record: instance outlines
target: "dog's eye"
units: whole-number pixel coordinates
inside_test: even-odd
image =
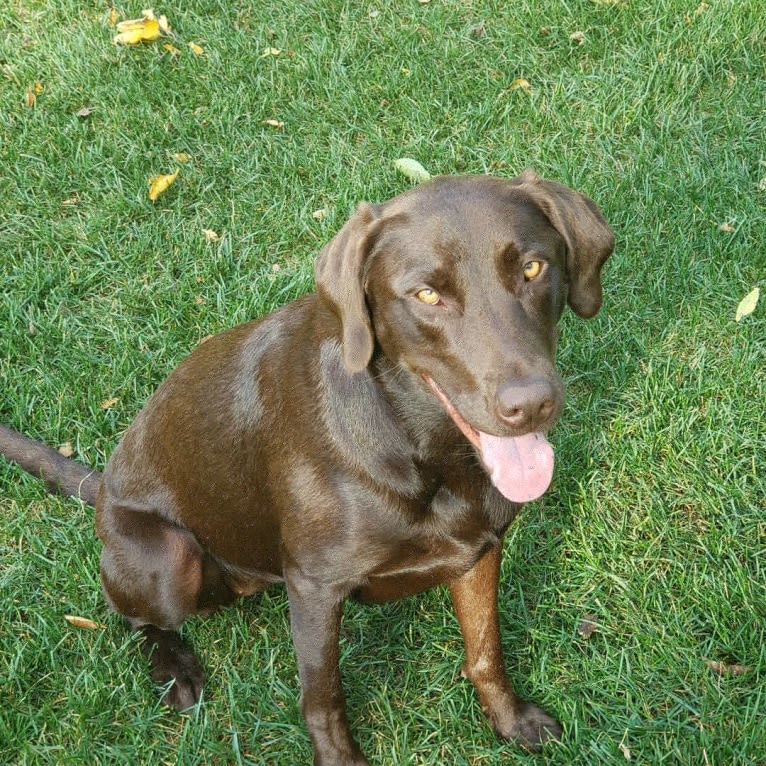
[[[533,260],[526,263],[523,268],[524,279],[528,281],[534,279],[540,275],[543,265],[540,261]]]
[[[438,304],[441,298],[438,292],[430,288],[425,288],[418,291],[416,294],[417,299],[428,305],[434,305]]]

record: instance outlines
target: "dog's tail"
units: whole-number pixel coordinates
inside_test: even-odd
[[[64,456],[41,442],[36,441],[0,424],[0,456],[15,463],[32,475],[43,480],[51,493],[77,497],[90,506],[94,506],[102,478],[100,473]]]

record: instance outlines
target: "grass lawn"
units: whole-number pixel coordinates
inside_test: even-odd
[[[500,605],[510,674],[522,694],[546,707],[566,724],[565,740],[536,756],[496,741],[467,682],[459,678],[462,642],[444,590],[381,607],[347,606],[341,661],[353,731],[373,764],[766,764],[766,300],[739,323],[733,318],[741,297],[766,281],[766,14],[761,0],[520,0],[364,0],[194,0],[154,10],[168,15],[175,36],[132,48],[114,46],[109,4],[90,0],[8,0],[0,18],[0,421],[55,446],[70,443],[78,460],[100,467],[157,383],[205,336],[272,309],[312,288],[312,259],[361,199],[381,201],[409,187],[392,162],[413,156],[434,174],[483,173],[514,176],[528,165],[597,199],[617,234],[618,248],[605,274],[605,307],[590,323],[565,316],[559,358],[569,391],[565,414],[552,436],[558,459],[554,484],[544,499],[527,507],[507,538]],[[305,764],[312,756],[298,706],[298,684],[283,590],[185,626],[209,672],[208,696],[194,712],[182,716],[162,709],[134,643],[102,601],[91,509],[46,495],[41,484],[4,462],[0,467],[0,764]],[[181,167],[179,177],[155,203],[147,199],[148,178]],[[78,629],[64,615],[88,617],[103,627]],[[142,5],[121,3],[117,18],[139,16]],[[587,617],[598,625],[589,637],[580,628]]]

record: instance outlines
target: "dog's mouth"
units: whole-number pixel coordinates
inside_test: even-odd
[[[537,499],[544,494],[551,482],[554,465],[554,451],[543,433],[535,432],[515,437],[500,437],[485,433],[475,428],[462,417],[445,394],[430,376],[423,374],[424,379],[460,430],[479,453],[494,485],[502,495],[513,502],[522,503]]]

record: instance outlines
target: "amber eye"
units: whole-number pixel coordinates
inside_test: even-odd
[[[416,293],[416,297],[422,302],[428,305],[436,305],[441,299],[438,292],[430,288],[424,288]]]
[[[541,273],[543,264],[539,261],[534,260],[526,263],[523,268],[523,272],[525,280],[531,280],[536,278]]]

